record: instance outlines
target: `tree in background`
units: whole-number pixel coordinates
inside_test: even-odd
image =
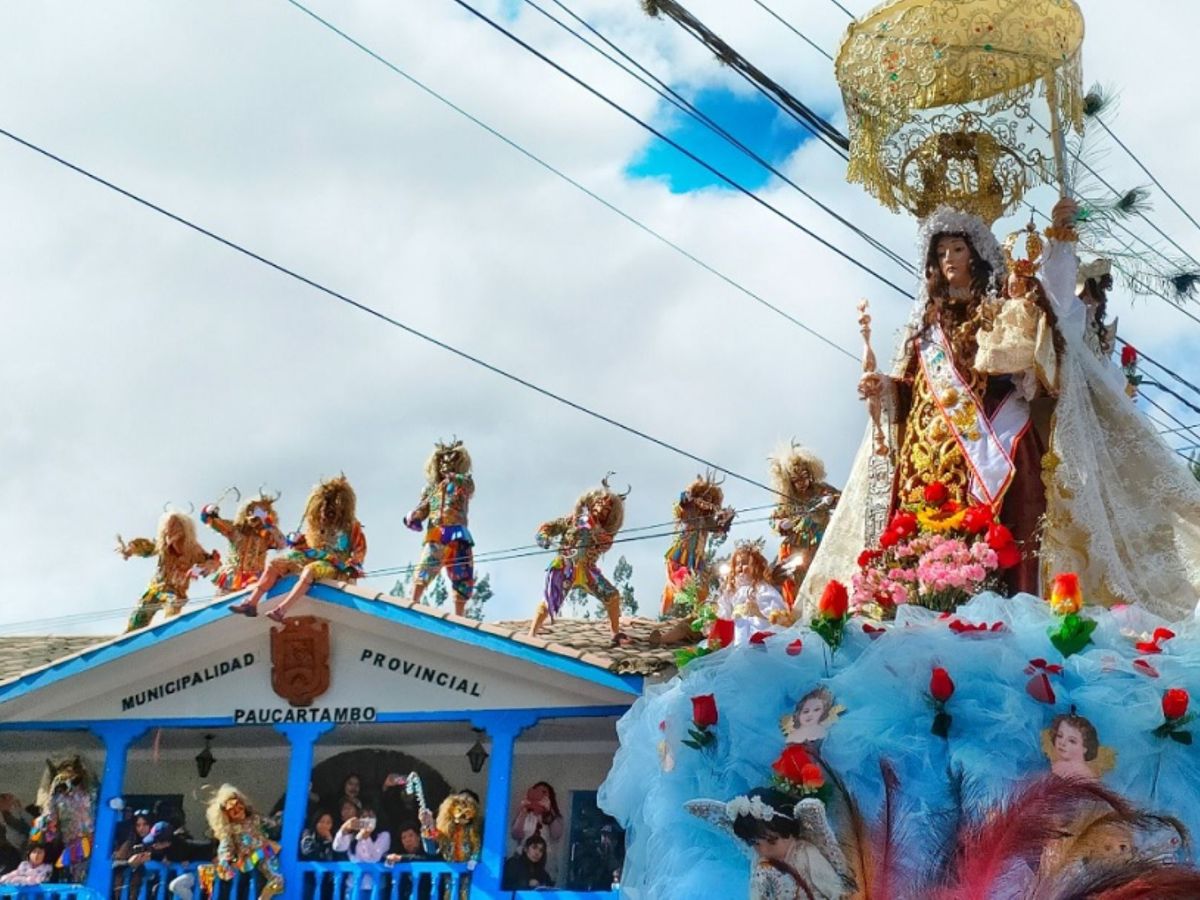
[[[490,585],[490,574],[484,574],[476,583],[473,594],[466,607],[465,616],[478,621],[483,621],[486,603],[493,597],[493,591]],[[440,573],[422,598],[422,603],[441,609],[449,599],[449,589],[443,577]],[[408,597],[411,593],[411,584],[414,571],[410,568],[404,572],[394,585],[388,594],[399,597]]]
[[[613,583],[620,593],[621,598],[620,605],[623,615],[637,616],[639,608],[632,582],[633,567],[623,555],[618,560],[613,571]],[[579,588],[575,588],[568,594],[566,604],[571,613],[571,618],[587,620],[599,620],[603,611],[592,606],[589,595]]]

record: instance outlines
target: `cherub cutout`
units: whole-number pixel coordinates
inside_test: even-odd
[[[827,735],[829,729],[844,711],[844,707],[837,705],[833,694],[827,687],[820,685],[809,691],[797,702],[793,711],[781,717],[780,726],[787,743],[804,745],[813,750],[817,750]]]
[[[1042,750],[1051,763],[1051,771],[1055,776],[1092,781],[1098,781],[1115,766],[1116,754],[1112,749],[1101,745],[1097,730],[1090,720],[1075,713],[1073,708],[1070,713],[1057,715],[1042,733]]]

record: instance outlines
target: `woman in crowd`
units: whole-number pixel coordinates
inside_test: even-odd
[[[45,860],[45,848],[39,843],[31,843],[26,850],[26,857],[15,870],[0,877],[0,884],[7,885],[37,885],[47,881],[51,874],[52,868]]]
[[[332,842],[333,851],[348,853],[350,861],[362,863],[378,863],[382,861],[390,848],[390,834],[386,831],[376,831],[376,820],[374,811],[368,808],[364,808],[361,816],[348,819],[343,822]],[[359,888],[363,897],[369,896],[375,880],[369,875],[363,875],[359,882]]]
[[[520,851],[506,861],[503,872],[502,889],[516,891],[532,890],[544,887],[553,887],[554,883],[546,868],[546,841],[539,835],[535,835],[525,840]]]

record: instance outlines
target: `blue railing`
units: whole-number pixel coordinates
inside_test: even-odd
[[[72,884],[45,884],[41,885],[13,886],[0,885],[0,897],[6,898],[13,897],[18,897],[24,900],[34,900],[34,898],[44,898],[56,900],[104,900],[99,894],[85,886]]]
[[[302,892],[296,897],[314,900],[416,900],[448,898],[452,900],[467,896],[470,879],[468,865],[429,860],[425,862],[401,862],[391,865],[341,862],[337,863],[301,862],[297,867],[302,877]]]

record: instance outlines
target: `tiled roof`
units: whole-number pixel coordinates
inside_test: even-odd
[[[618,674],[648,676],[666,675],[674,669],[674,650],[650,646],[649,632],[660,624],[654,620],[640,619],[623,620],[622,628],[631,639],[630,645],[618,648],[610,647],[610,632],[606,621],[560,619],[546,625],[539,637],[528,636],[529,620],[492,623],[459,617],[444,609],[413,604],[405,599],[338,582],[338,589],[365,599],[385,602],[563,656]],[[34,636],[0,637],[0,683],[4,682],[100,643],[111,641],[111,636]]]
[[[54,661],[111,639],[105,636],[82,635],[78,636],[22,636],[0,637],[0,683],[33,669],[39,668]]]

